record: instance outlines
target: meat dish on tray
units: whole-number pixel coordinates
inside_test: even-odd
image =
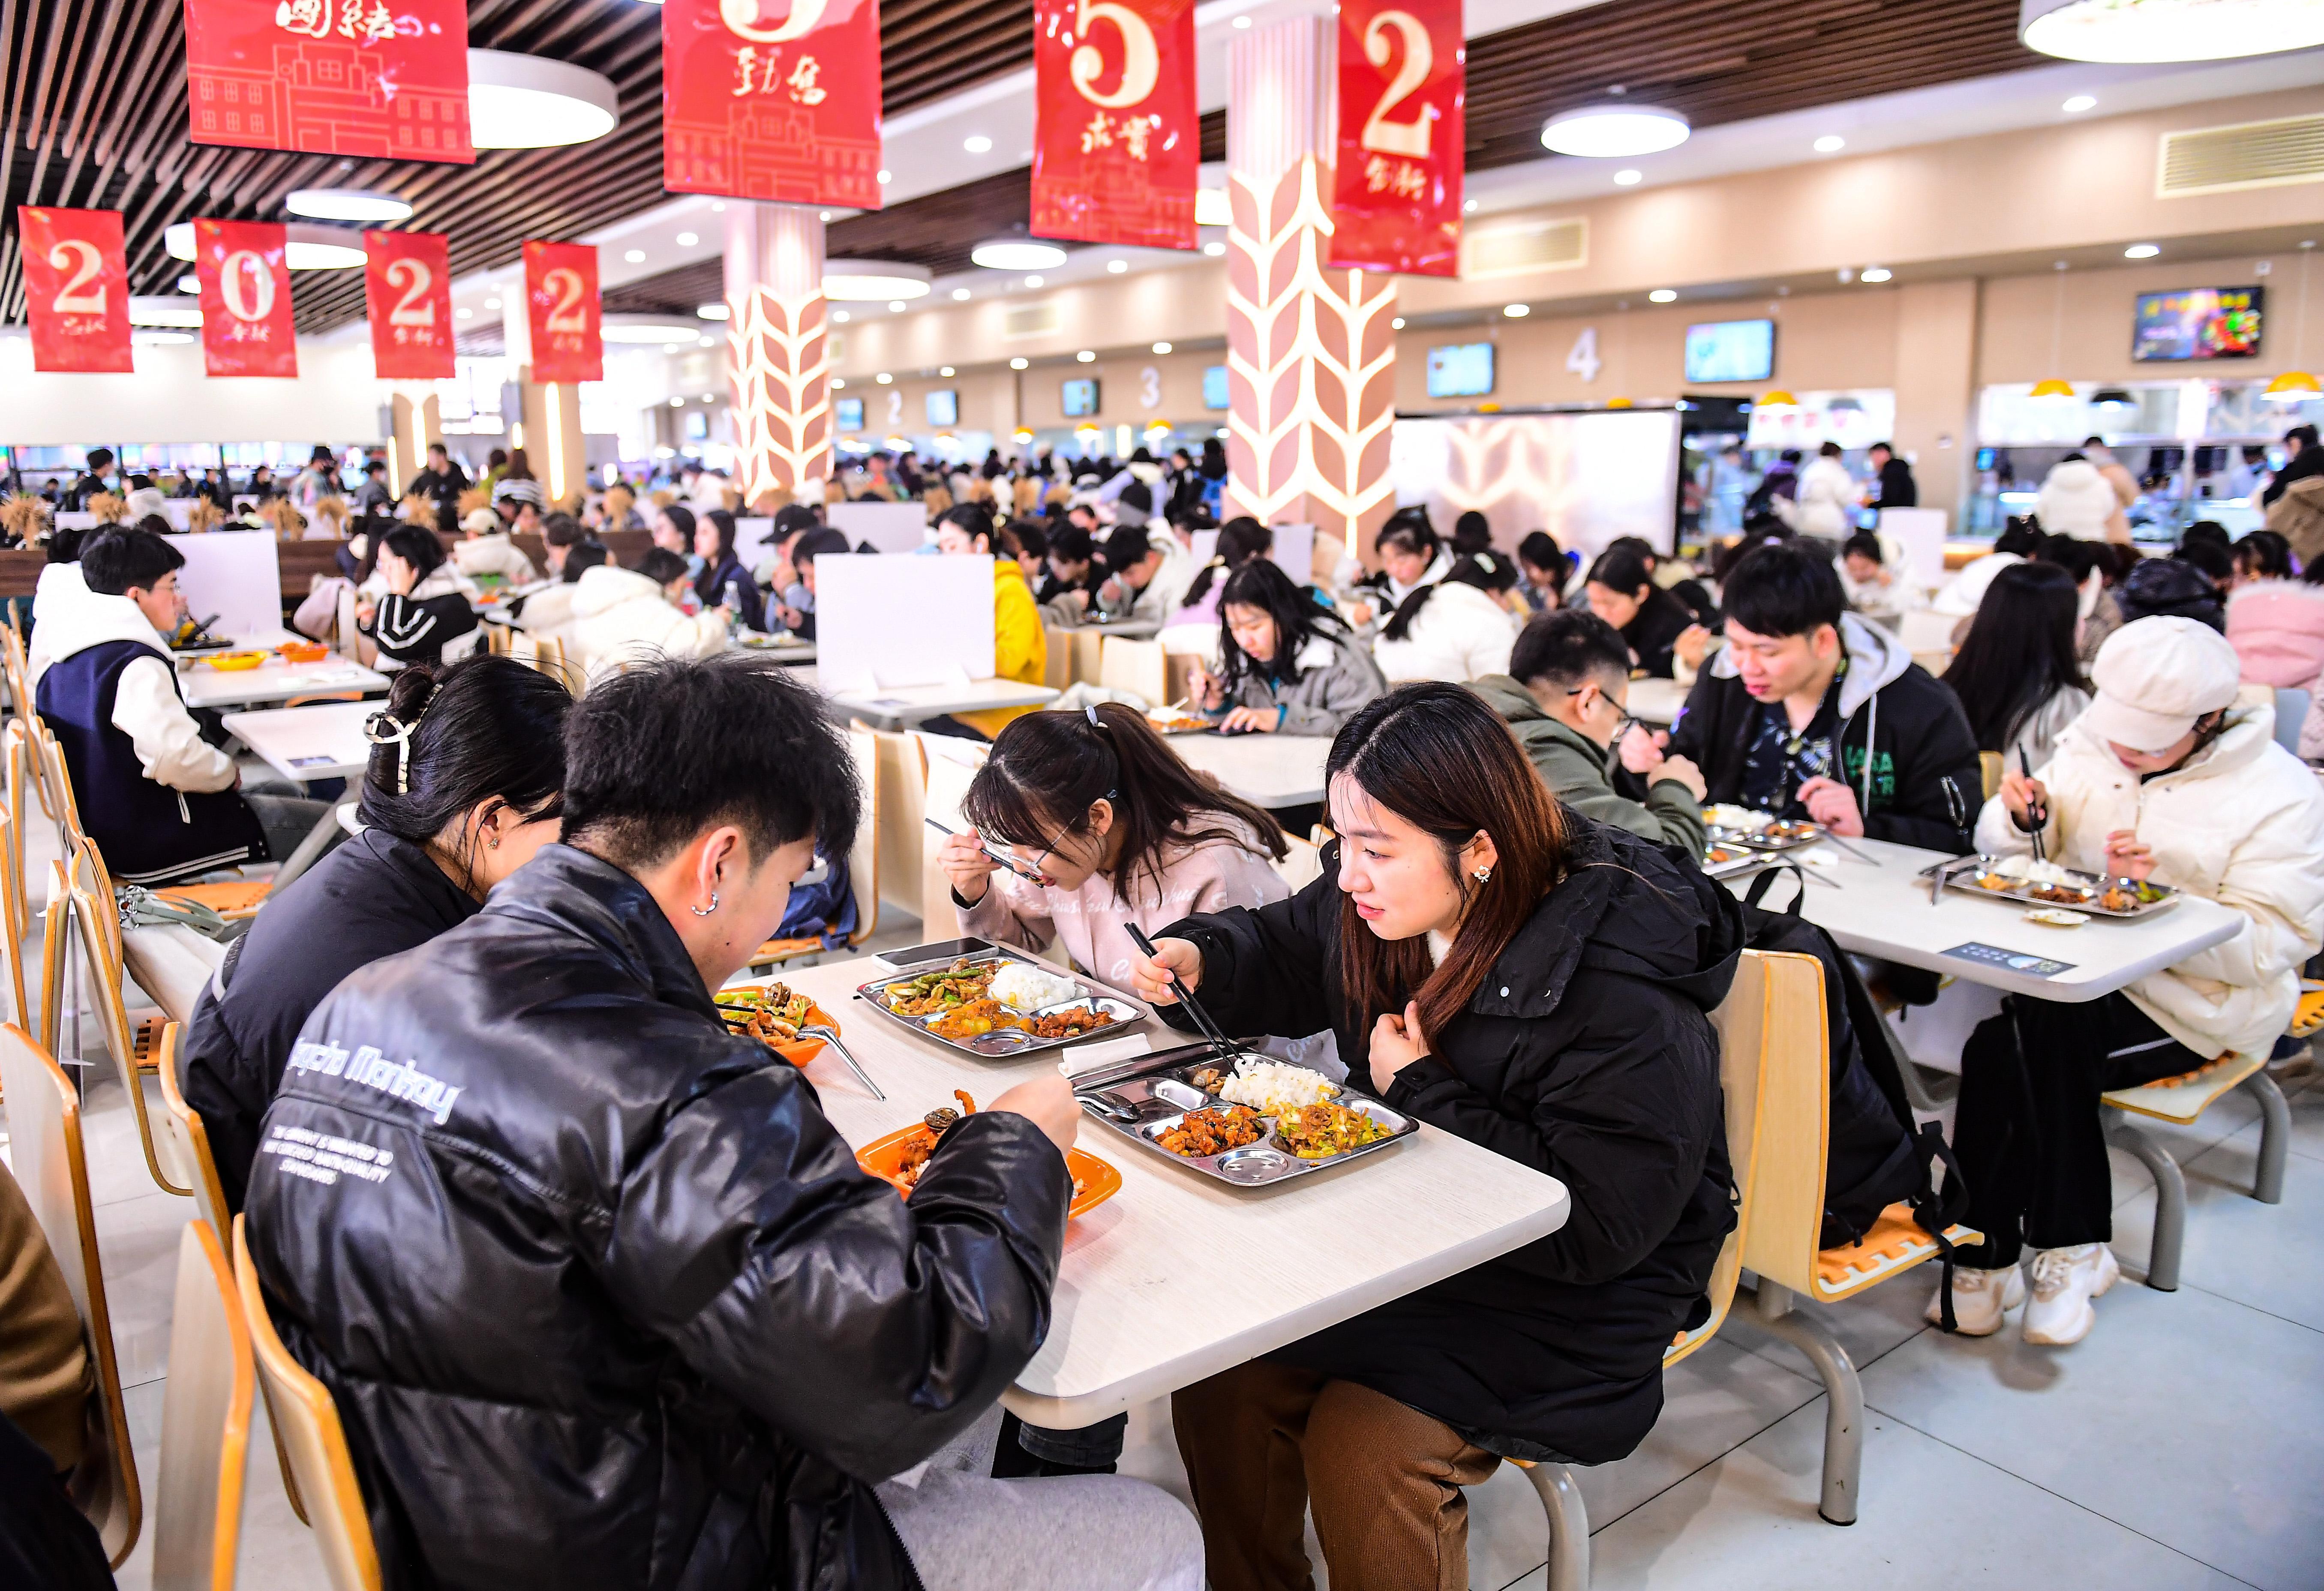
[[[881,992],[888,1008],[901,1016],[931,1016],[952,1011],[986,998],[997,968],[990,963],[978,964],[963,958],[945,969],[892,984]]]
[[[1205,1157],[1257,1143],[1265,1131],[1259,1113],[1243,1105],[1204,1108],[1186,1114],[1177,1125],[1157,1135],[1155,1142],[1173,1153],[1190,1157]]]
[[[812,1009],[812,1000],[778,982],[762,987],[722,990],[714,998],[728,1031],[771,1044],[796,1041]]]

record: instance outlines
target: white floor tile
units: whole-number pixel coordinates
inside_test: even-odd
[[[1938,1269],[1932,1263],[1924,1265],[1837,1304],[1823,1304],[1800,1300],[1795,1307],[1819,1320],[1834,1334],[1859,1370],[1930,1328],[1921,1313],[1937,1285]],[[1814,1367],[1795,1348],[1756,1328],[1752,1322],[1753,1299],[1740,1292],[1720,1338],[1748,1348],[1801,1376],[1815,1380]]]
[[[98,1206],[96,1211],[97,1234],[120,1374],[124,1386],[134,1386],[165,1375],[181,1228],[196,1213],[193,1200],[157,1191]]]
[[[2294,1152],[2287,1159],[2282,1203],[2264,1205],[2251,1197],[2261,1132],[2256,1123],[2182,1165],[2188,1206],[2181,1267],[2181,1286],[2198,1287],[2324,1331],[2324,1231],[2314,1218],[2324,1206],[2324,1161]],[[2139,1223],[2152,1227],[2152,1195],[2135,1209]],[[2144,1254],[2149,1234],[2140,1230],[2135,1239]],[[2117,1241],[2128,1223],[2117,1217]]]

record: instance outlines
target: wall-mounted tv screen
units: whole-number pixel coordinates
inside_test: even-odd
[[[836,421],[841,431],[861,431],[864,423],[863,400],[860,398],[842,398],[835,400]]]
[[[1494,345],[1489,343],[1437,345],[1429,349],[1426,357],[1426,393],[1431,398],[1489,396],[1494,386]]]
[[[1093,377],[1067,380],[1062,383],[1062,412],[1065,418],[1082,418],[1094,416],[1099,410],[1099,380]]]
[[[957,425],[959,412],[957,390],[937,390],[926,394],[926,409],[927,423],[933,427],[948,428]]]
[[[2135,362],[2179,362],[2254,357],[2259,353],[2264,290],[2258,286],[2183,290],[2138,295],[2135,300],[2133,357]]]
[[[1203,381],[1204,403],[1206,410],[1222,411],[1231,409],[1231,398],[1227,365],[1221,365],[1205,367]]]
[[[1772,378],[1775,336],[1774,320],[1763,318],[1729,322],[1699,323],[1687,327],[1684,348],[1684,379],[1691,382],[1734,382],[1764,381]]]

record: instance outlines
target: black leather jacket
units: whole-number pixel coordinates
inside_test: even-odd
[[[1023,1117],[976,1116],[949,1135],[908,1204],[859,1170],[798,1070],[724,1030],[685,950],[652,897],[629,875],[577,850],[552,845],[498,888],[479,915],[428,943],[354,972],[313,1013],[267,1118],[247,1203],[254,1263],[285,1341],[331,1389],[348,1435],[389,1586],[576,1591],[805,1591],[917,1586],[918,1579],[870,1485],[921,1461],[991,1406],[1044,1339],[1071,1192],[1061,1155]]]

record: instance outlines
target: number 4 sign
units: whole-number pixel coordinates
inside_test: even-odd
[[[432,233],[365,233],[364,236],[366,302],[377,377],[383,380],[433,380],[452,378],[456,371],[447,236]]]
[[[123,218],[120,212],[19,207],[35,370],[43,372],[131,372],[133,369],[124,248]]]

